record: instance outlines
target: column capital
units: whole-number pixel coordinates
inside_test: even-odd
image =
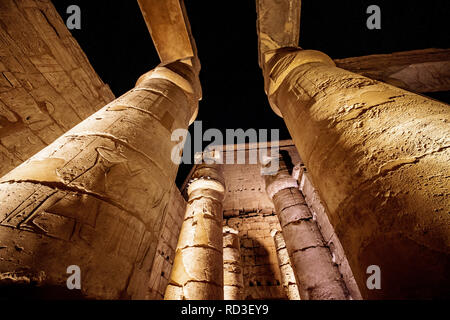
[[[202,99],[202,91],[200,81],[197,73],[193,66],[180,61],[176,61],[168,64],[162,64],[139,77],[136,83],[136,87],[146,87],[146,84],[152,79],[161,79],[169,81],[177,86],[183,91],[190,101],[191,111],[191,118],[189,124],[193,123],[198,113],[198,101]]]
[[[299,66],[310,63],[322,63],[326,65],[335,66],[334,61],[329,56],[322,52],[315,50],[304,50],[299,47],[285,47],[268,51],[264,55],[265,65],[264,63],[263,71],[265,82],[265,90],[268,97],[276,91],[284,80],[290,73],[291,71]],[[279,108],[271,101],[269,101],[272,109],[278,116],[283,117]]]

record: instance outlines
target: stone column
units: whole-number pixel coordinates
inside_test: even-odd
[[[288,252],[297,278],[301,300],[346,300],[348,296],[345,284],[337,267],[332,260],[331,254],[309,209],[303,196],[299,191],[297,181],[292,178],[284,160],[281,156],[278,160],[279,168],[275,175],[265,175],[266,189],[275,206],[275,210],[279,219]]]
[[[290,262],[289,255],[284,238],[281,232],[275,229],[271,231],[272,238],[273,237],[277,254],[277,257],[280,268],[281,279],[281,283],[284,289],[289,300],[301,300],[300,297],[296,279],[295,274]]]
[[[199,86],[197,77],[189,66],[176,62],[162,67],[158,67],[141,77],[135,88],[98,111],[0,180],[0,287],[7,292],[18,292],[21,297],[33,293],[41,297],[62,297],[76,295],[95,299],[144,298],[162,219],[166,209],[170,190],[174,182],[178,165],[171,160],[171,153],[177,142],[171,141],[172,131],[179,128],[186,129],[197,109]],[[81,272],[81,290],[68,291],[66,284],[69,266],[77,266]]]
[[[238,231],[228,227],[223,227],[223,248],[224,270],[224,300],[242,300],[242,291],[244,286],[243,281],[243,272],[241,264],[240,243]]]
[[[344,248],[358,284],[364,298],[437,298],[448,297],[450,261],[450,198],[448,194],[450,170],[450,107],[446,104],[337,68],[328,56],[320,52],[295,48],[283,48],[266,54],[264,70],[266,91],[271,105],[275,112],[283,117],[301,157],[309,171],[314,185],[318,190],[327,208],[330,220]],[[381,271],[381,290],[369,290],[366,284],[368,278],[367,269],[373,265],[379,266]]]
[[[192,176],[187,191],[189,198],[185,218],[181,230],[169,283],[165,295],[165,300],[223,300],[224,296],[223,281],[223,221],[222,202],[224,195],[225,187],[221,172],[221,167],[217,165],[210,165],[202,164],[197,167]]]

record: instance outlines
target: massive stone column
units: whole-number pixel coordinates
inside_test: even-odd
[[[143,298],[148,284],[149,273],[155,253],[161,221],[167,206],[170,189],[174,182],[178,165],[171,160],[172,149],[178,142],[170,140],[172,131],[178,128],[187,128],[197,109],[199,94],[199,81],[191,67],[179,62],[164,66],[158,67],[141,77],[135,88],[104,107],[0,180],[0,289],[9,294],[16,292],[22,297],[34,292],[40,297],[68,297],[74,295],[100,299]],[[81,273],[81,291],[68,291],[66,284],[67,280],[77,267]],[[76,279],[68,281],[77,284]]]
[[[222,202],[224,195],[225,187],[220,165],[214,164],[210,165],[202,164],[197,167],[192,175],[187,191],[189,198],[185,218],[181,230],[169,283],[165,295],[165,300],[223,300],[224,296],[223,281],[223,221]]]
[[[447,273],[450,268],[450,199],[449,195],[450,157],[450,107],[443,103],[337,68],[328,56],[320,52],[295,48],[285,48],[266,53],[264,69],[266,91],[271,105],[276,113],[283,117],[313,181],[327,207],[330,220],[344,248],[358,284],[365,298],[416,298],[449,297],[450,278]],[[367,269],[373,265],[379,266],[381,271],[381,289],[369,290],[366,284],[368,278]]]
[[[241,264],[240,243],[238,231],[228,227],[223,227],[223,242],[224,276],[224,300],[242,300],[243,296],[242,290],[244,286],[243,279],[243,272]]]
[[[279,230],[273,230],[271,232],[272,237],[273,237],[277,254],[277,257],[280,268],[281,279],[281,283],[284,289],[289,300],[300,300],[299,291],[294,271],[291,265],[289,255],[284,238],[282,234]]]
[[[332,260],[331,254],[309,209],[303,196],[299,191],[297,181],[290,176],[284,160],[280,155],[278,171],[272,175],[265,175],[266,189],[275,206],[275,210],[279,219],[286,245],[298,282],[300,297],[304,300],[344,300],[348,298],[346,286],[338,269]]]

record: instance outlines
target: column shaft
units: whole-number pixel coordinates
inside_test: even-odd
[[[265,75],[266,89],[272,108],[283,117],[294,141],[315,185],[327,207],[330,220],[344,248],[358,284],[365,298],[427,298],[448,296],[450,261],[450,199],[448,195],[450,170],[450,108],[446,104],[337,68],[329,57],[322,53],[315,51],[284,48],[266,55]],[[372,264],[381,268],[381,290],[369,290],[366,283],[368,277],[367,270]]]
[[[304,300],[344,300],[348,298],[348,293],[337,266],[333,263],[330,251],[309,209],[303,196],[298,189],[296,181],[290,176],[284,159],[280,155],[278,172],[274,175],[265,175],[266,189],[273,202],[279,219],[286,245],[298,282],[300,297]]]
[[[224,227],[223,239],[224,275],[224,300],[242,300],[242,291],[244,286],[243,281],[243,272],[241,264],[240,243],[239,236],[237,231],[228,227]]]
[[[0,286],[21,292],[22,296],[33,293],[41,297],[54,295],[59,298],[79,293],[83,296],[99,299],[135,298],[144,297],[162,218],[167,204],[169,193],[177,172],[177,165],[171,161],[171,150],[177,143],[171,141],[171,131],[177,128],[186,128],[197,107],[194,82],[194,73],[186,66],[179,62],[163,67],[158,67],[140,78],[135,88],[98,111],[0,180],[0,269]],[[68,266],[78,266],[81,271],[81,291],[68,291],[66,284]]]
[[[189,198],[185,218],[181,230],[169,283],[165,295],[165,300],[220,300],[224,299],[223,282],[223,221],[222,202],[225,188],[219,165],[199,165],[192,175],[188,191]]]
[[[281,232],[277,230],[272,230],[271,234],[274,240],[277,256],[278,261],[280,268],[281,279],[281,283],[284,289],[289,300],[300,300],[300,296],[296,277],[290,261],[289,255],[284,238]]]

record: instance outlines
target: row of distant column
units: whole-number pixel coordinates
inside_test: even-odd
[[[334,61],[323,52],[285,47],[265,52],[261,61],[268,99],[274,112],[283,118],[301,157],[309,171],[311,179],[327,209],[327,215],[343,247],[363,297],[371,299],[447,298],[449,285],[450,225],[448,185],[450,154],[450,112],[447,104],[394,87],[336,67]],[[178,166],[171,156],[179,143],[171,139],[174,130],[187,129],[198,113],[198,102],[202,95],[196,59],[185,59],[158,66],[141,77],[134,88],[89,117],[31,158],[0,179],[0,240],[5,258],[0,260],[0,284],[23,289],[22,278],[38,296],[48,288],[59,288],[69,296],[74,293],[67,289],[66,267],[76,264],[80,270],[86,270],[81,291],[83,297],[97,299],[144,298],[149,272],[155,253],[158,228],[166,209]],[[224,186],[217,180],[201,177],[191,185],[189,205],[192,215],[186,217],[168,296],[199,290],[199,295],[215,286],[216,295],[222,296],[222,264],[209,264],[202,270],[203,262],[223,260],[221,201]],[[327,274],[326,278],[308,273],[313,255],[330,260],[301,195],[292,186],[271,193],[280,218],[287,248],[299,279],[300,292],[307,296],[326,298],[331,291],[322,291],[322,281],[331,280],[337,298],[345,296],[329,262],[319,269]],[[367,267],[376,264],[382,271],[382,290],[366,289]],[[194,210],[198,202],[202,212]]]
[[[165,295],[165,300],[238,300],[242,298],[243,280],[242,269],[240,263],[240,245],[237,231],[227,227],[223,228],[223,220],[222,201],[224,196],[225,184],[221,172],[221,166],[201,164],[197,167],[192,176],[187,189],[188,201],[185,217],[181,229],[170,280]]]
[[[243,300],[243,272],[241,264],[240,247],[238,232],[228,227],[222,228],[223,223],[222,204],[225,188],[220,165],[208,165],[202,164],[197,167],[191,178],[187,191],[189,197],[185,217],[180,234],[170,281],[165,294],[165,300]],[[348,292],[339,271],[332,260],[331,254],[305,201],[297,186],[297,181],[290,176],[282,157],[276,159],[279,163],[279,170],[265,177],[267,193],[273,201],[283,231],[272,230],[280,268],[281,281],[289,300],[310,299],[349,299]]]

